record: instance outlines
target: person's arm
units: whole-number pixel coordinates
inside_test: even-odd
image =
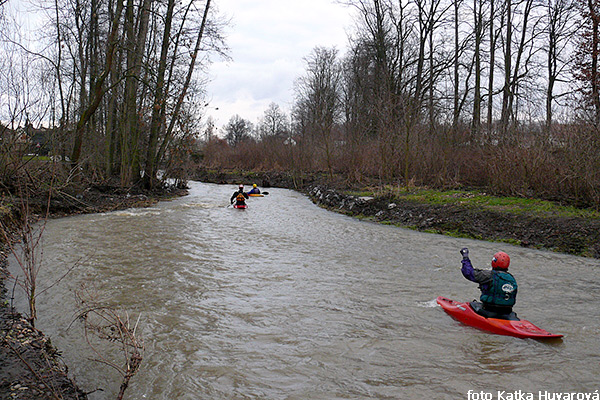
[[[474,275],[475,271],[473,267],[469,258],[466,258],[461,261],[462,264],[461,271],[464,277],[469,280],[475,282],[477,282]]]
[[[247,193],[243,192],[244,197],[247,199],[249,198],[249,195]]]
[[[463,256],[461,271],[464,277],[469,280],[477,283],[482,284],[486,283],[491,280],[491,271],[487,270],[483,270],[477,269],[473,267],[468,255],[468,249],[465,248],[460,251]]]

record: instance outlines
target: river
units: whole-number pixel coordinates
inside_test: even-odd
[[[235,187],[191,182],[190,195],[146,208],[49,220],[45,229],[39,286],[53,285],[38,297],[38,326],[61,351],[80,387],[87,391],[102,388],[89,396],[91,400],[115,398],[120,382],[119,375],[109,366],[89,360],[94,357],[75,318],[77,306],[74,293],[85,283],[135,318],[140,315],[138,334],[146,342],[143,363],[126,394],[127,399],[467,399],[480,392],[494,397],[519,391],[532,394],[574,392],[591,393],[600,388],[600,306],[600,261],[495,243],[434,235],[360,220],[321,209],[299,192],[271,187],[266,197],[249,199],[247,211],[226,207]],[[566,335],[563,341],[546,342],[487,334],[456,322],[434,303],[438,295],[467,301],[478,297],[478,287],[461,276],[459,249],[469,247],[473,264],[488,269],[492,254],[500,248],[511,255],[511,270],[519,282],[518,315],[549,331]],[[101,343],[100,352],[122,365],[122,356],[112,343]],[[66,278],[55,283],[69,269],[73,269]]]

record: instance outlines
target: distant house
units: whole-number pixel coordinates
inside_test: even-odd
[[[52,130],[45,128],[38,129],[34,128],[31,124],[27,124],[25,128],[25,132],[27,137],[28,143],[28,154],[33,154],[41,156],[45,156],[49,155],[51,146]]]
[[[0,124],[0,142],[2,143],[2,147],[3,151],[16,152],[14,153],[25,154],[28,150],[28,141],[27,136],[23,128],[19,128],[15,130],[7,126]]]
[[[27,123],[24,127],[13,129],[7,126],[0,124],[0,141],[3,145],[4,150],[24,155],[27,154],[33,155],[48,156],[51,152],[54,133],[54,129],[49,129],[44,127],[37,129],[31,123]]]

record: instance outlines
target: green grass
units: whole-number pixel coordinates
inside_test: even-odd
[[[25,155],[24,157],[23,155],[23,161],[30,161],[34,160],[41,161],[49,161],[52,159],[48,156],[29,155]]]
[[[600,211],[589,209],[582,209],[570,206],[563,206],[555,202],[533,198],[493,196],[480,191],[449,190],[445,191],[422,188],[412,188],[408,191],[404,188],[388,186],[382,190],[355,192],[347,193],[356,196],[391,196],[400,199],[435,205],[442,205],[447,204],[465,207],[472,207],[516,214],[532,214],[540,216],[554,216],[596,219],[600,218]]]

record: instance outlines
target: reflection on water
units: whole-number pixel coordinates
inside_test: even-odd
[[[104,391],[90,395],[91,399],[113,398],[119,387],[119,376],[107,367],[92,362],[79,325],[71,323],[76,310],[73,292],[83,282],[94,283],[101,293],[131,313],[142,313],[141,326],[146,349],[142,367],[126,394],[129,399],[383,399],[412,398],[463,399],[468,391],[596,391],[600,360],[597,346],[600,329],[596,300],[600,279],[599,261],[518,248],[505,245],[432,235],[361,221],[320,209],[298,192],[271,188],[267,197],[250,199],[247,211],[228,208],[228,200],[235,187],[194,183],[189,196],[149,208],[66,218],[47,222],[44,248],[45,266],[39,279],[49,283],[77,263],[70,277],[39,297],[39,326],[62,351],[80,386],[89,391],[102,387]],[[469,246],[474,263],[487,269],[491,255],[500,248],[511,254],[512,270],[519,282],[518,315],[550,331],[564,333],[565,341],[552,344],[488,334],[466,327],[450,318],[434,302],[438,295],[467,300],[477,297],[477,287],[460,276],[460,248]]]

